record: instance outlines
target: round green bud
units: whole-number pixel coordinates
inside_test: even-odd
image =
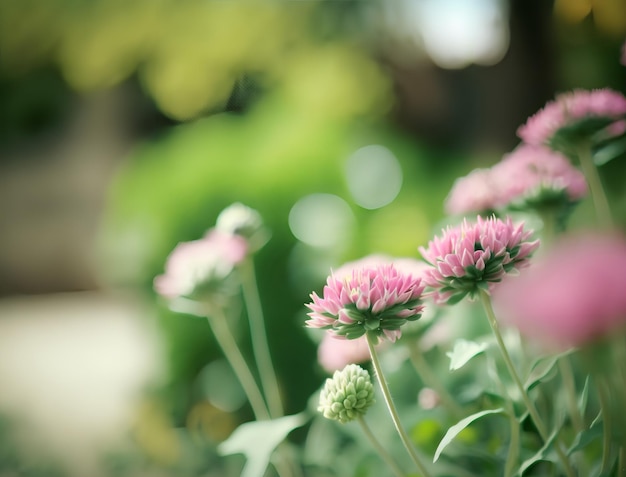
[[[369,373],[358,365],[350,364],[340,371],[335,371],[332,378],[328,378],[321,393],[318,409],[326,418],[336,420],[342,423],[347,423],[365,414],[367,409],[374,401],[374,390]]]

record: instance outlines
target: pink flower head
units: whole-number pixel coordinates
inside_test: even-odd
[[[556,202],[565,204],[578,201],[587,195],[587,184],[584,174],[575,168],[565,156],[546,147],[542,146],[521,145],[492,168],[493,176],[500,185],[500,194],[499,201],[501,206],[530,207],[540,207],[544,205],[552,205]]]
[[[470,223],[465,219],[460,226],[444,229],[442,237],[435,237],[428,245],[428,249],[419,246],[420,252],[425,260],[433,266],[424,273],[424,281],[432,290],[432,294],[437,302],[455,304],[469,294],[471,298],[481,289],[487,290],[491,284],[501,281],[504,275],[528,265],[529,258],[539,245],[539,241],[529,241],[533,231],[525,231],[522,224],[514,225],[509,217],[505,222],[495,217],[484,219],[478,215],[476,223]]]
[[[319,364],[329,373],[342,369],[349,364],[357,364],[362,363],[370,359],[370,353],[365,336],[355,339],[349,340],[338,336],[331,332],[327,332],[319,345],[317,355]]]
[[[354,269],[359,268],[374,268],[380,266],[393,264],[395,269],[404,274],[410,274],[418,278],[425,270],[427,266],[423,261],[412,258],[399,258],[381,254],[372,254],[359,259],[345,263],[332,272],[336,278],[342,279],[351,276]]]
[[[588,118],[605,119],[608,124],[623,117],[626,113],[626,98],[618,92],[606,88],[590,91],[578,90],[558,95],[555,100],[547,103],[544,108],[529,118],[525,124],[518,129],[517,133],[520,138],[528,144],[537,145],[549,143],[560,129],[576,125],[580,121]]]
[[[475,169],[466,176],[457,179],[453,185],[451,190],[445,201],[444,208],[447,213],[452,215],[459,214],[489,212],[495,210],[499,204],[499,197],[497,185],[493,180],[491,169]]]
[[[381,338],[386,338],[393,342],[401,335],[400,327],[408,321],[416,321],[422,313],[421,295],[424,289],[421,278],[400,271],[392,264],[374,266],[356,267],[348,274],[341,277],[331,274],[328,279],[321,298],[314,292],[310,295],[312,302],[305,305],[311,310],[306,326],[331,330],[334,334],[350,339],[359,338],[367,332]]]
[[[549,347],[564,348],[583,345],[609,334],[626,325],[626,243],[622,237],[599,235],[586,235],[565,238],[554,246],[551,252],[518,277],[502,285],[494,295],[494,302],[503,320],[515,326],[524,334]]]
[[[179,243],[168,257],[165,266],[165,273],[154,278],[154,287],[157,293],[167,298],[190,297],[205,293],[219,285],[232,271],[234,266],[243,260],[247,251],[246,241],[240,236],[225,234],[215,230],[210,230],[205,237],[199,240]]]

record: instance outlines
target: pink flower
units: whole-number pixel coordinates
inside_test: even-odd
[[[459,214],[489,212],[495,210],[499,205],[499,200],[498,185],[494,180],[490,169],[475,169],[466,176],[457,179],[453,185],[449,194],[445,201],[444,208],[447,213],[452,215]]]
[[[464,220],[460,226],[447,228],[441,237],[435,237],[428,245],[428,249],[419,246],[420,252],[426,261],[433,266],[424,273],[424,281],[432,290],[432,294],[436,302],[452,304],[456,303],[469,294],[472,298],[481,288],[486,290],[494,283],[500,282],[505,275],[528,265],[530,255],[539,247],[539,241],[529,241],[533,231],[525,231],[522,224],[516,225],[507,217],[506,222],[494,217],[486,219],[478,216],[477,223],[472,224]]]
[[[606,88],[590,91],[578,90],[558,95],[555,100],[547,103],[544,108],[529,118],[525,124],[518,129],[517,133],[520,138],[528,144],[537,145],[548,143],[560,129],[574,125],[579,121],[586,118],[603,118],[609,120],[619,120],[626,112],[626,98],[618,92]]]
[[[584,235],[564,239],[555,245],[551,252],[518,277],[500,286],[494,296],[494,302],[503,320],[515,326],[524,334],[548,346],[562,348],[584,345],[609,334],[626,325],[626,243],[622,237],[598,235]]]
[[[530,206],[539,207],[545,203],[558,201],[573,202],[580,200],[587,195],[587,184],[584,174],[575,168],[565,156],[546,147],[541,146],[521,145],[492,168],[493,180],[500,185],[499,198],[499,206],[514,205],[518,207]]]
[[[415,321],[420,317],[423,309],[420,298],[424,288],[421,278],[400,271],[392,264],[358,267],[340,277],[332,274],[328,278],[321,298],[314,292],[310,295],[312,302],[305,305],[311,310],[306,326],[331,330],[334,334],[350,339],[358,338],[368,332],[380,338],[386,338],[393,342],[401,335],[400,327],[408,321]]]
[[[423,261],[408,257],[400,258],[390,256],[382,254],[372,254],[359,259],[345,263],[332,272],[336,278],[342,279],[351,275],[354,269],[359,268],[374,268],[378,266],[393,264],[396,269],[400,272],[418,277],[424,272],[427,266]]]
[[[189,297],[208,290],[223,281],[232,271],[234,266],[243,260],[247,251],[246,241],[240,236],[225,234],[215,230],[210,230],[205,237],[199,240],[179,243],[168,257],[165,266],[165,273],[154,278],[154,287],[157,293],[167,298],[176,298],[182,296]]]
[[[362,363],[370,359],[370,355],[369,350],[365,336],[355,339],[350,340],[337,336],[331,332],[326,333],[319,346],[317,355],[320,365],[329,373],[342,369],[349,364],[357,364]]]

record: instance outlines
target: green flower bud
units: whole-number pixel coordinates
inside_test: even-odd
[[[250,252],[256,252],[265,245],[269,239],[269,232],[264,226],[262,218],[258,211],[240,203],[234,203],[225,209],[218,215],[216,223],[216,228],[225,233],[239,235],[247,240]]]
[[[365,414],[366,410],[374,401],[374,391],[369,373],[358,365],[350,364],[340,371],[335,371],[332,378],[327,378],[324,388],[321,392],[318,409],[326,418],[336,420],[342,423],[347,423]]]

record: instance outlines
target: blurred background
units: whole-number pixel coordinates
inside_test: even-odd
[[[152,278],[163,271],[165,259],[177,242],[199,238],[227,205],[239,201],[260,211],[273,237],[256,258],[257,274],[274,358],[288,413],[300,412],[326,376],[316,361],[316,344],[303,328],[309,292],[320,288],[331,266],[374,252],[414,257],[444,217],[442,204],[455,178],[477,167],[492,165],[518,144],[515,129],[557,92],[577,88],[609,87],[626,91],[626,68],[618,62],[626,33],[626,0],[399,0],[395,1],[147,0],[0,0],[0,476],[222,475],[233,462],[216,457],[214,446],[252,416],[204,321],[170,312],[152,291]],[[601,171],[621,224],[626,223],[626,203],[623,193],[624,164],[608,163]],[[240,338],[245,348],[250,342],[243,329]]]

